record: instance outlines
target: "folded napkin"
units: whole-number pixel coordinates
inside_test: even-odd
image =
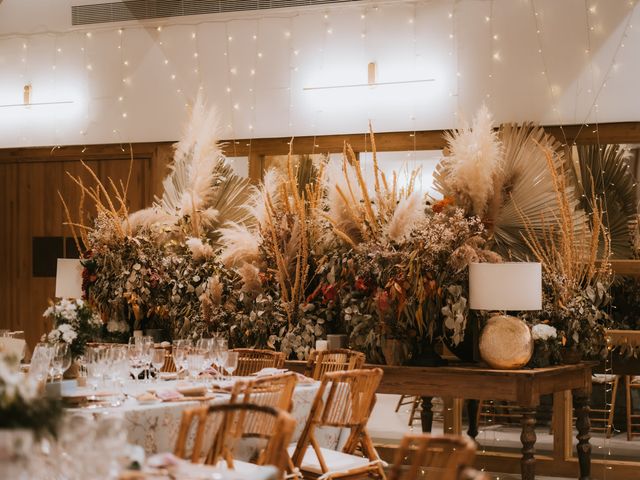
[[[258,377],[269,376],[275,375],[288,372],[288,370],[286,369],[281,369],[270,367],[268,367],[254,373],[253,375]]]
[[[175,390],[165,389],[161,390],[159,390],[155,392],[156,396],[163,401],[170,401],[183,398],[184,396],[183,394]]]

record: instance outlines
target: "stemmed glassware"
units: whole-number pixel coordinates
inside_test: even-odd
[[[146,376],[146,380],[148,381],[150,380],[149,371],[151,367],[151,360],[152,350],[154,346],[154,342],[152,336],[144,336],[139,340],[142,344],[142,360],[145,366]]]
[[[215,338],[214,355],[214,361],[215,365],[220,377],[222,377],[223,373],[222,369],[226,362],[227,356],[228,351],[227,340],[221,337]]]
[[[191,340],[185,339],[173,340],[173,354],[174,362],[178,371],[188,371],[187,354],[192,344]]]
[[[154,348],[151,354],[151,363],[153,366],[156,373],[156,378],[159,379],[160,375],[159,375],[165,361],[165,350],[162,348]]]
[[[135,381],[138,379],[140,373],[143,371],[145,367],[143,359],[143,347],[141,342],[136,342],[135,339],[132,343],[131,339],[128,348],[127,355],[129,366],[129,371],[133,376]]]
[[[71,354],[68,345],[65,343],[57,343],[53,348],[53,355],[51,363],[51,374],[54,381],[58,377],[62,378],[63,373],[70,367],[71,363]]]
[[[229,376],[232,376],[237,367],[239,352],[229,351],[227,353],[226,361],[224,367],[227,372],[228,372]]]

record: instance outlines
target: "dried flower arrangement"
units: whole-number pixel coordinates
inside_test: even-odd
[[[225,163],[217,141],[216,118],[215,110],[207,108],[200,96],[194,104],[190,122],[183,138],[177,145],[171,171],[163,182],[164,194],[149,208],[132,213],[127,210],[126,201],[129,181],[118,186],[110,179],[107,189],[90,168],[85,165],[96,185],[86,186],[80,177],[70,177],[82,190],[77,222],[73,220],[65,203],[68,222],[83,254],[85,269],[84,288],[87,299],[100,310],[105,320],[106,334],[116,339],[126,337],[132,329],[151,328],[155,326],[170,327],[175,336],[204,331],[202,307],[206,303],[210,313],[217,297],[210,293],[216,282],[226,282],[223,291],[231,291],[235,278],[232,272],[223,271],[214,253],[219,246],[220,228],[225,222],[248,223],[252,221],[243,208],[250,191],[249,181],[234,174],[230,166]],[[94,220],[85,220],[84,202],[88,197],[95,205],[98,214]]]

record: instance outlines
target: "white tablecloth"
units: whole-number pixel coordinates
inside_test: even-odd
[[[202,403],[196,401],[164,402],[148,405],[139,404],[132,396],[149,389],[170,389],[175,386],[175,382],[164,382],[160,381],[147,384],[136,382],[127,384],[125,390],[130,396],[122,405],[115,407],[104,407],[88,409],[84,408],[77,408],[69,409],[70,412],[96,416],[114,414],[123,416],[128,434],[128,439],[130,443],[143,447],[147,454],[173,451],[178,434],[182,413],[185,409],[197,406]],[[317,391],[319,387],[319,382],[305,384],[298,384],[294,392],[292,415],[296,421],[296,429],[292,441],[297,441],[304,427]],[[322,446],[331,448],[335,448],[339,443],[341,430],[334,428],[324,428],[316,435]],[[227,394],[218,394],[209,402],[214,404],[227,402],[231,396]]]

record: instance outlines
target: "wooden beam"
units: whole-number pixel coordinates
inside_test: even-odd
[[[83,158],[103,158],[108,155],[113,159],[129,157],[129,148],[134,150],[134,157],[151,156],[158,145],[170,146],[173,142],[153,142],[124,144],[78,145],[58,147],[28,147],[0,149],[0,163],[19,163],[31,161],[40,161]],[[566,139],[571,145],[574,141],[579,144],[640,143],[640,122],[615,122],[610,123],[582,125],[544,126],[545,130],[562,142]],[[424,131],[375,132],[377,151],[441,150],[445,145],[443,137],[444,129]],[[328,153],[341,153],[345,142],[349,142],[356,152],[372,150],[369,133],[360,132],[347,134],[297,137],[293,139],[293,154]],[[283,155],[288,153],[291,137],[277,137],[275,138],[233,139],[222,141],[222,150],[226,156],[248,156],[252,154],[271,155]]]

